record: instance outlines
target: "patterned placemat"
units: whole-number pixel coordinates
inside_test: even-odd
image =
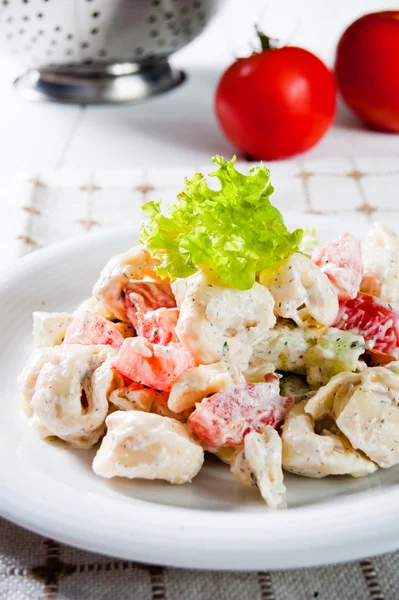
[[[104,170],[88,171],[37,173],[0,178],[0,204],[2,217],[0,221],[0,267],[25,254],[44,246],[100,228],[139,223],[141,219],[141,204],[149,199],[162,199],[165,204],[174,199],[177,193],[182,187],[184,177],[199,171],[207,173],[213,170],[210,163],[189,168],[158,168],[111,171]],[[372,219],[389,222],[399,221],[399,157],[349,157],[314,161],[287,161],[271,164],[270,169],[275,190],[273,201],[283,213],[290,210],[315,216],[355,216],[359,222],[366,223]],[[243,163],[239,168],[248,169],[248,163]]]
[[[0,519],[0,600],[315,600],[396,600],[399,596],[398,553],[386,555],[372,559],[330,567],[297,570],[250,573],[227,573],[183,570],[158,567],[117,560],[74,549],[25,531]]]
[[[398,552],[357,562],[322,568],[252,573],[225,573],[182,570],[158,567],[117,560],[74,549],[23,530],[0,518],[0,600],[247,600],[399,600]],[[0,179],[2,217],[0,221],[0,265],[5,266],[17,258],[37,249],[97,228],[139,223],[141,217],[140,206],[145,200],[162,198],[166,202],[171,201],[182,186],[183,177],[198,171],[211,172],[210,164],[198,168],[113,171],[35,173]],[[399,227],[399,158],[350,157],[325,161],[290,161],[271,166],[272,177],[276,190],[273,200],[280,209],[327,218],[331,216],[356,216],[363,224],[375,218]]]

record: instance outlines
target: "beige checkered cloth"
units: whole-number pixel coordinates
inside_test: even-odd
[[[200,572],[165,568],[117,560],[74,549],[25,531],[12,524],[0,519],[0,600],[270,600],[399,600],[399,586],[398,553],[332,567],[284,571],[249,573]],[[122,219],[136,224],[140,217],[140,203],[150,197],[171,200],[181,186],[183,176],[191,171],[186,169],[160,169],[111,172],[42,173],[0,180],[0,205],[3,216],[0,226],[0,254],[7,262],[40,247],[83,233],[89,229],[119,225]],[[273,200],[283,211],[292,209],[314,215],[354,215],[365,223],[372,218],[399,225],[399,159],[349,157],[344,159],[306,162],[289,161],[272,166],[272,177],[277,190]]]

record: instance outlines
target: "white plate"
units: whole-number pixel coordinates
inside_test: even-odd
[[[107,481],[95,476],[91,470],[92,451],[71,450],[62,445],[40,441],[29,426],[19,407],[16,378],[31,350],[31,314],[33,310],[70,310],[89,295],[93,282],[109,256],[135,243],[136,233],[129,229],[86,236],[33,254],[17,263],[0,277],[0,304],[1,326],[0,364],[2,376],[0,439],[0,511],[3,516],[27,528],[69,544],[122,558],[180,567],[243,570],[299,567],[358,558],[399,548],[399,521],[397,509],[399,502],[399,469],[379,470],[376,474],[360,480],[336,477],[319,481],[286,475],[289,509],[274,512],[266,508],[257,495],[234,481],[227,467],[217,461],[209,461],[192,484],[173,486],[159,482],[117,480]],[[316,220],[324,238],[328,229],[333,234],[342,229],[342,221],[319,216]],[[291,224],[302,218],[293,213],[287,217]],[[346,222],[346,228],[355,232],[355,224]]]

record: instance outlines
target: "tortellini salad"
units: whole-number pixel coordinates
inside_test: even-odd
[[[253,286],[241,290],[221,282],[212,268],[200,264],[186,277],[166,277],[162,268],[163,256],[142,244],[109,260],[94,286],[92,296],[71,313],[33,313],[34,350],[20,376],[19,385],[23,411],[41,438],[59,438],[72,448],[97,448],[92,470],[100,477],[160,479],[175,484],[189,483],[202,469],[205,451],[219,458],[242,485],[256,487],[269,508],[286,506],[284,471],[315,479],[339,474],[361,477],[399,463],[399,237],[385,226],[376,222],[363,244],[349,233],[315,247],[310,255],[299,245],[293,253],[257,273]]]

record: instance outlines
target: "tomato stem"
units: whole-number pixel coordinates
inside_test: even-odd
[[[262,51],[267,51],[272,50],[274,46],[270,43],[273,41],[275,42],[279,41],[275,38],[271,38],[261,31],[257,25],[255,25],[256,32],[258,36],[261,43],[261,47]]]

